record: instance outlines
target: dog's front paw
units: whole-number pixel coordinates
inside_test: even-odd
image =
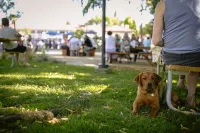
[[[150,114],[147,116],[151,118],[157,116],[153,114]]]
[[[137,114],[137,111],[132,111],[132,114],[135,115]]]

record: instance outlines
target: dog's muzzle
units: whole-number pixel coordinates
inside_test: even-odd
[[[153,90],[152,86],[153,86],[152,82],[149,82],[147,85],[147,92],[150,92],[150,94]]]

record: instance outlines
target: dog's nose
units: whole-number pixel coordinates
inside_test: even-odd
[[[150,82],[147,84],[150,89],[152,87],[152,83]]]

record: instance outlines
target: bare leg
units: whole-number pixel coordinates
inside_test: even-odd
[[[19,53],[15,53],[16,61],[17,65],[19,65]]]
[[[184,80],[185,82],[185,75],[179,75],[179,78],[177,86],[179,88],[184,89],[185,87]]]
[[[25,53],[25,57],[24,66],[28,66],[28,60],[31,50],[30,46],[29,48],[28,46]]]
[[[189,72],[189,74],[187,76],[187,84],[188,92],[187,101],[189,105],[195,107],[195,95],[197,83],[198,79],[199,73],[195,72]]]

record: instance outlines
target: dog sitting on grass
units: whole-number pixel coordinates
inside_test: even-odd
[[[135,100],[133,103],[133,114],[134,114],[138,113],[141,106],[142,105],[146,105],[151,107],[151,111],[149,115],[151,117],[155,117],[157,114],[160,108],[159,93],[160,87],[160,83],[162,79],[160,76],[155,73],[151,72],[143,72],[136,76],[135,81],[136,82],[138,86],[137,95]],[[178,95],[173,91],[172,92],[172,103],[175,107],[178,100],[179,102],[180,100],[180,99]],[[167,93],[166,92],[166,87],[163,88],[163,93]],[[166,94],[162,94],[164,95]]]

